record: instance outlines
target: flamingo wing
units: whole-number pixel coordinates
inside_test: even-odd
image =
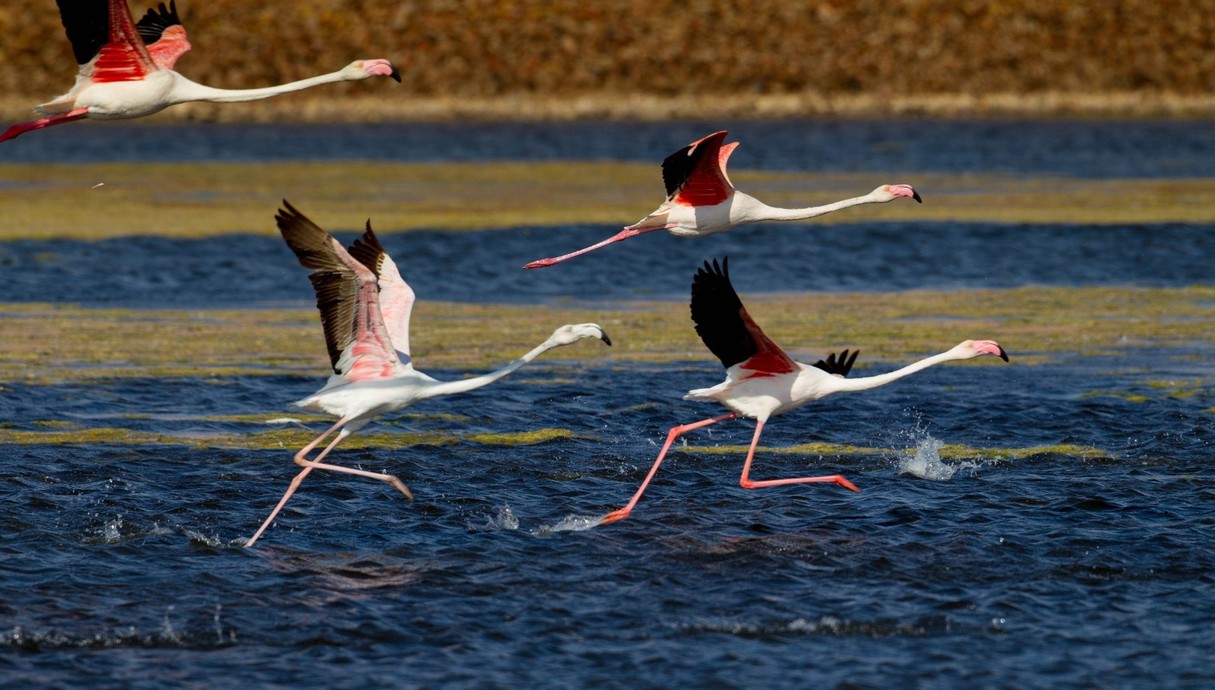
[[[57,0],[61,19],[80,70],[80,76],[95,82],[137,81],[144,79],[148,73],[157,70],[138,32],[126,0]]]
[[[662,164],[664,182],[669,200],[679,204],[691,206],[709,206],[721,203],[735,190],[726,173],[726,161],[739,143],[735,142],[723,147],[722,143],[727,133],[724,129],[692,143],[667,157]]]
[[[728,258],[723,258],[720,266],[715,258],[698,270],[693,279],[691,303],[691,315],[698,334],[709,349],[727,369],[735,365],[754,372],[758,376],[785,374],[797,370],[797,365],[783,350],[764,334],[747,312],[731,283],[728,274]]]
[[[836,353],[830,353],[825,360],[820,359],[813,366],[822,370],[830,374],[837,375],[841,377],[847,377],[856,359],[859,354],[859,350],[853,351],[850,356],[849,350],[845,349],[837,357]]]
[[[171,0],[167,8],[164,2],[159,3],[157,8],[150,8],[145,15],[136,25],[138,32],[155,64],[162,69],[173,69],[178,58],[191,48],[175,4],[175,0]]]
[[[336,374],[355,380],[389,378],[401,373],[402,365],[385,326],[380,309],[379,288],[375,273],[352,256],[340,243],[284,200],[284,208],[276,214],[276,222],[284,239],[304,267],[313,269],[309,277],[314,287],[331,363]]]
[[[411,361],[409,339],[410,318],[416,294],[403,279],[395,263],[379,242],[368,219],[364,235],[348,247],[348,253],[376,274],[379,291],[380,308],[392,343],[404,364],[409,365]]]

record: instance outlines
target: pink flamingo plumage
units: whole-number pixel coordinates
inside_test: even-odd
[[[611,346],[611,341],[601,327],[592,323],[560,326],[546,341],[506,366],[488,374],[452,382],[441,382],[413,368],[409,344],[409,322],[415,295],[377,239],[368,222],[363,236],[347,248],[286,202],[275,218],[283,238],[304,267],[314,269],[310,276],[315,292],[334,373],[319,391],[293,404],[307,410],[339,416],[339,420],[301,449],[293,458],[302,467],[275,509],[245,545],[252,547],[312,469],[323,469],[384,480],[412,500],[412,494],[396,476],[360,470],[321,462],[340,442],[379,415],[402,409],[422,399],[470,391],[497,381],[551,349],[593,337]],[[306,456],[335,431],[337,436],[311,460]]]
[[[657,230],[666,230],[677,237],[698,237],[728,231],[740,225],[763,221],[788,221],[803,220],[857,205],[888,202],[898,198],[906,197],[922,203],[920,195],[908,184],[885,184],[863,196],[846,199],[821,206],[789,209],[770,206],[736,189],[726,173],[728,159],[739,143],[722,144],[728,131],[722,130],[694,142],[667,157],[661,166],[668,198],[657,210],[605,240],[580,250],[556,257],[537,260],[524,265],[528,269],[547,267],[626,239]]]
[[[136,23],[126,0],[57,0],[61,18],[79,68],[75,84],[69,92],[34,109],[41,118],[11,126],[0,137],[0,142],[14,138],[26,132],[82,119],[127,119],[151,115],[173,105],[192,101],[237,102],[263,99],[327,83],[362,80],[374,76],[388,76],[400,82],[400,75],[389,61],[382,59],[357,60],[339,71],[271,87],[234,90],[220,89],[197,84],[174,71],[175,62],[191,48],[173,1],[167,6],[162,2]]]
[[[756,481],[749,476],[756,448],[763,428],[768,419],[835,393],[865,390],[881,386],[936,364],[986,355],[997,356],[1008,362],[1008,356],[999,344],[990,340],[967,340],[947,351],[921,360],[889,373],[860,378],[846,378],[858,354],[844,350],[838,358],[834,353],[810,366],[796,362],[764,334],[748,313],[730,282],[727,262],[724,258],[720,265],[716,260],[697,270],[692,286],[691,313],[697,332],[710,351],[719,358],[726,369],[726,381],[710,388],[689,391],[684,399],[717,402],[732,410],[728,414],[671,428],[655,462],[639,488],[627,505],[605,516],[599,524],[615,522],[628,516],[653,478],[675,439],[686,432],[740,416],[756,420],[755,432],[742,470],[740,485],[747,489],[802,483],[832,483],[854,491],[860,490],[842,475],[818,476]]]

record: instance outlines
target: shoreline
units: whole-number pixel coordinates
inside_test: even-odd
[[[759,120],[813,118],[870,119],[927,118],[954,119],[1205,119],[1215,117],[1215,94],[1198,95],[1155,91],[1130,91],[1091,93],[1048,91],[1034,93],[838,94],[809,91],[801,93],[669,95],[601,92],[555,96],[520,93],[491,97],[414,97],[397,94],[366,95],[304,94],[236,105],[195,103],[176,106],[143,121],[270,122],[302,122],[543,121],[746,119]],[[32,119],[32,107],[51,98],[52,94],[0,96],[0,121],[15,122]]]

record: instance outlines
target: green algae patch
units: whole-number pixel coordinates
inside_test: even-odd
[[[966,339],[995,338],[1005,347],[1014,366],[1037,366],[1063,353],[1121,353],[1135,348],[1178,349],[1177,357],[1192,358],[1215,342],[1215,287],[1155,288],[1115,287],[1028,287],[1005,290],[913,291],[882,293],[813,293],[748,295],[740,284],[748,310],[766,333],[798,359],[808,362],[845,348],[861,350],[855,370],[863,375],[943,351]],[[318,389],[330,372],[318,316],[313,308],[185,311],[87,308],[73,305],[0,304],[0,383],[38,384],[137,377],[199,378],[209,385],[219,385],[237,376],[280,375],[315,377]],[[411,340],[415,364],[422,370],[461,370],[474,374],[502,366],[531,349],[562,323],[597,322],[613,337],[614,348],[587,340],[546,354],[521,373],[525,380],[576,379],[585,365],[626,367],[642,362],[698,368],[702,362],[708,377],[721,373],[693,329],[685,302],[566,303],[550,306],[449,303],[423,300],[415,307]],[[992,357],[951,366],[1010,366]]]
[[[571,430],[555,428],[545,428],[531,431],[512,433],[486,433],[470,434],[463,438],[469,441],[488,445],[507,446],[518,446],[539,444],[557,439],[574,438],[579,437]]]
[[[585,161],[438,163],[342,162],[194,163],[0,164],[0,240],[71,238],[93,240],[135,235],[193,238],[235,233],[274,234],[273,214],[285,197],[329,231],[358,231],[368,217],[380,234],[418,229],[463,230],[501,228],[550,228],[555,243],[560,242],[558,226],[593,223],[621,226],[634,222],[658,206],[664,196],[659,164],[668,151],[656,151],[653,164]],[[1095,179],[927,173],[903,181],[913,183],[925,198],[924,204],[897,202],[845,210],[808,221],[812,226],[862,222],[909,221],[1111,224],[1173,222],[1209,223],[1215,216],[1215,179]],[[739,166],[730,173],[738,187],[771,204],[790,207],[812,206],[861,195],[890,180],[871,174],[749,171]]]
[[[278,429],[245,433],[215,431],[211,432],[153,433],[110,427],[84,428],[70,423],[50,422],[34,424],[47,429],[34,431],[0,428],[0,445],[76,446],[81,445],[128,446],[155,445],[176,445],[197,448],[226,448],[248,450],[298,450],[316,437],[320,430],[297,428]],[[506,447],[533,445],[556,439],[577,437],[571,430],[546,428],[514,433],[478,433],[465,435],[439,432],[414,433],[377,431],[352,435],[342,442],[343,449],[392,449],[426,445],[437,446],[467,443]]]

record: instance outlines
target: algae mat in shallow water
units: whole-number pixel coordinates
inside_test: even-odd
[[[0,165],[0,240],[58,238],[98,239],[131,235],[197,237],[240,232],[273,233],[272,213],[286,196],[325,228],[355,230],[369,217],[381,232],[424,228],[456,230],[593,224],[620,225],[634,222],[659,204],[663,195],[658,161],[651,165],[611,162],[495,162],[422,164],[356,163],[176,164]],[[1209,222],[1215,215],[1215,179],[1096,180],[1061,177],[1018,177],[988,174],[916,174],[895,180],[873,174],[841,173],[823,174],[734,171],[730,174],[739,187],[775,206],[809,206],[864,194],[882,182],[911,182],[925,196],[925,204],[892,203],[822,216],[814,224],[868,221],[933,221],[1055,223]]]
[[[745,296],[749,310],[771,336],[800,358],[816,358],[842,348],[861,348],[860,370],[875,362],[896,362],[937,353],[967,338],[996,338],[1008,349],[1017,365],[1035,364],[1059,353],[1099,353],[1127,347],[1188,346],[1215,342],[1215,287],[1141,289],[1126,287],[1074,288],[1030,287],[1004,290],[835,293]],[[0,304],[0,382],[45,382],[139,376],[205,376],[292,374],[322,377],[327,369],[319,323],[313,309],[285,309],[169,311],[84,308],[70,305]],[[483,369],[500,365],[529,350],[561,323],[595,321],[604,326],[617,345],[610,349],[588,346],[566,347],[544,359],[551,361],[663,362],[713,360],[695,335],[684,302],[619,303],[561,308],[508,305],[476,305],[434,301],[419,303],[414,314],[413,353],[420,369]]]

